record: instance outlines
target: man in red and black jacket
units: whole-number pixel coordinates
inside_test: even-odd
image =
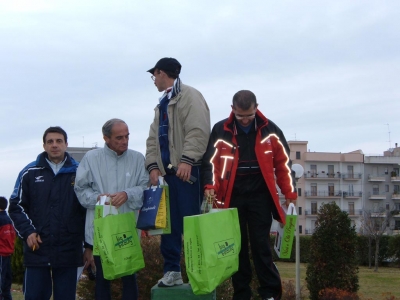
[[[279,274],[273,262],[269,239],[272,217],[282,223],[286,222],[279,201],[276,184],[285,196],[287,205],[297,199],[294,175],[291,170],[290,151],[282,131],[258,110],[256,96],[250,91],[244,90],[236,93],[233,98],[232,111],[228,119],[223,120],[214,125],[203,162],[203,180],[205,187],[205,197],[210,195],[216,200],[217,206],[225,208],[236,207],[238,211],[242,238],[239,259],[239,271],[232,276],[234,291],[233,300],[249,300],[251,296],[251,290],[249,285],[251,281],[251,270],[248,245],[250,239],[253,260],[259,283],[258,293],[262,299],[280,299],[282,286]]]
[[[14,245],[16,234],[14,228],[10,219],[6,211],[8,203],[7,199],[4,197],[0,197],[0,261],[1,259],[0,266],[1,270],[0,275],[1,279],[0,296],[1,300],[12,300],[11,293],[12,278],[11,265],[11,256],[14,251]]]

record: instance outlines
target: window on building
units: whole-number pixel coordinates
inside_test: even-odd
[[[297,192],[298,196],[301,196],[302,192],[301,188],[297,188]]]
[[[354,169],[353,165],[349,165],[347,166],[348,178],[354,178]]]
[[[302,225],[299,225],[299,234],[302,234]]]
[[[400,230],[400,220],[395,220],[394,229],[395,230]]]
[[[355,213],[354,206],[354,202],[348,202],[348,214],[350,215],[354,215]]]
[[[387,176],[388,173],[388,168],[384,168],[384,171]]]
[[[296,159],[301,159],[301,155],[300,151],[296,151]]]
[[[315,177],[317,174],[317,165],[313,164],[310,165],[311,177]]]
[[[395,194],[399,194],[400,192],[400,185],[394,185],[394,192]]]
[[[385,192],[389,192],[389,185],[385,185]]]
[[[302,215],[302,207],[297,208],[299,209],[298,214],[301,215]]]
[[[386,210],[390,210],[390,204],[388,203],[387,202],[385,206]]]
[[[375,195],[379,195],[379,185],[374,184],[372,187],[372,194]]]
[[[311,184],[311,196],[317,196],[317,185],[318,184],[315,183]]]
[[[372,176],[378,176],[379,175],[378,171],[378,167],[377,166],[373,166],[372,169]]]
[[[316,215],[317,213],[317,202],[312,202],[311,205],[311,213],[312,215]]]
[[[352,184],[349,184],[348,189],[348,196],[354,196],[354,188]]]
[[[400,211],[400,203],[395,203],[395,209],[398,211]]]
[[[335,175],[334,169],[334,165],[328,165],[328,177],[333,178]]]
[[[393,168],[393,170],[396,176],[394,177],[398,177],[399,175],[399,168]]]
[[[379,203],[377,202],[373,202],[373,212],[375,213],[379,212]]]
[[[328,183],[328,196],[332,196],[336,195],[334,193],[334,184],[332,183]]]

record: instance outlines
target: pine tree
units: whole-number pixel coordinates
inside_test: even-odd
[[[322,204],[319,210],[316,225],[315,231],[311,239],[310,250],[310,258],[306,273],[307,275],[306,279],[311,299],[318,299],[319,292],[327,288],[333,288],[354,293],[358,291],[359,286],[358,281],[358,267],[356,255],[357,233],[356,235],[355,226],[351,226],[351,221],[346,212],[342,212],[335,202],[327,204]]]

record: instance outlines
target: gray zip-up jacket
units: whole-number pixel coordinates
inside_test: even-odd
[[[138,211],[143,203],[143,193],[146,188],[149,180],[149,176],[144,164],[144,157],[141,153],[129,149],[119,156],[105,144],[104,147],[87,152],[80,163],[76,173],[75,186],[75,192],[81,205],[87,209],[86,215],[85,232],[85,242],[93,246],[94,211],[98,196],[101,194],[111,194],[122,191],[126,192],[128,199],[118,210],[122,213],[134,211],[137,219]]]
[[[176,96],[170,99],[167,110],[168,112],[169,123],[168,134],[170,157],[172,165],[177,166],[181,162],[193,165],[201,165],[201,160],[206,150],[211,130],[210,125],[210,114],[208,106],[204,98],[200,92],[192,87],[180,83],[179,77],[175,82],[173,87],[176,91]],[[146,167],[149,172],[154,169],[159,169],[164,176],[165,172],[162,162],[158,135],[159,123],[159,105],[157,105],[153,122],[150,127],[149,136],[146,143]]]

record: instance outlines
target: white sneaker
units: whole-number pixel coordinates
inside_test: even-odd
[[[177,285],[182,285],[183,283],[181,272],[168,271],[168,272],[164,274],[163,278],[161,278],[158,282],[158,286],[161,287],[169,287]]]

